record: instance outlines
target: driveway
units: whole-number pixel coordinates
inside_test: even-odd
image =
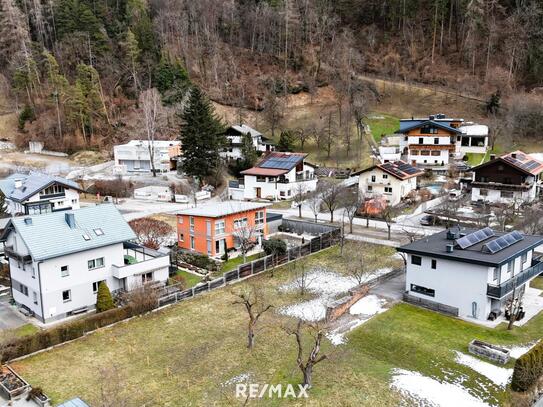
[[[25,318],[16,311],[13,308],[5,299],[0,299],[0,330],[17,328],[28,323]]]
[[[398,302],[402,300],[405,289],[405,273],[401,273],[401,274],[397,276],[383,282],[377,285],[370,290],[369,294],[374,294],[385,298],[390,300],[394,302]]]

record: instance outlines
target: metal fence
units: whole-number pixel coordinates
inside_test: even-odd
[[[283,265],[300,258],[327,248],[339,242],[341,233],[339,228],[330,227],[331,229],[320,235],[301,245],[288,249],[284,255],[269,255],[241,265],[237,269],[224,273],[222,276],[212,280],[182,291],[172,292],[162,296],[158,300],[158,307],[175,303],[195,296],[202,293],[222,287],[227,284],[234,283],[246,278],[256,275],[273,268]]]

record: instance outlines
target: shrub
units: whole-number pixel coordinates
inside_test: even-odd
[[[516,361],[512,378],[511,385],[512,390],[519,392],[523,392],[527,391],[534,386],[543,374],[543,342],[539,342],[536,346],[516,360]]]
[[[33,108],[26,104],[19,114],[18,119],[18,126],[19,130],[24,130],[25,124],[27,121],[31,122],[35,120],[35,113]]]
[[[110,291],[105,281],[99,283],[97,296],[97,300],[96,309],[97,313],[103,312],[114,308],[114,304],[112,296]]]
[[[178,252],[179,260],[181,261],[206,270],[213,271],[217,271],[218,267],[217,263],[212,259],[207,256],[201,254],[195,253],[182,252]]]
[[[270,238],[272,239],[264,240],[263,243],[263,248],[266,254],[269,255],[273,254],[276,255],[281,256],[286,254],[287,250],[287,245],[285,241],[277,238]]]
[[[121,179],[117,179],[115,180],[97,180],[94,185],[93,192],[98,193],[102,196],[127,197],[131,197],[134,187],[131,181],[125,181]]]

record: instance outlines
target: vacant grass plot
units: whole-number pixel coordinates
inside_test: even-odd
[[[276,270],[272,277],[269,272],[242,283],[209,293],[197,298],[98,332],[48,352],[39,354],[12,364],[34,386],[40,386],[56,403],[75,396],[83,397],[92,405],[103,405],[104,399],[114,406],[117,400],[124,399],[129,406],[153,405],[166,406],[243,405],[245,400],[235,399],[235,382],[283,384],[299,384],[302,377],[295,364],[296,352],[294,338],[286,334],[282,327],[295,321],[280,312],[285,306],[315,298],[311,292],[301,298],[298,292],[285,290],[295,279],[294,274],[300,269],[290,265]],[[397,406],[403,396],[389,387],[395,369],[410,370],[438,380],[461,381],[465,389],[488,405],[497,405],[507,399],[506,390],[472,369],[456,363],[454,349],[466,353],[468,341],[476,338],[502,344],[526,344],[543,334],[543,317],[539,316],[526,325],[511,332],[501,327],[495,330],[487,329],[407,305],[401,304],[375,317],[348,334],[346,344],[334,346],[326,340],[321,350],[330,357],[315,367],[313,385],[308,402],[291,400],[265,399],[249,401],[248,405],[323,405]],[[250,285],[261,288],[267,302],[274,305],[274,309],[263,315],[253,352],[246,350],[246,313],[241,305],[233,305],[234,293]],[[336,246],[307,258],[307,268],[317,267],[341,275],[347,260],[339,255],[339,250]],[[379,248],[384,255],[391,256],[392,250]]]
[[[381,138],[384,136],[395,133],[399,128],[399,118],[391,115],[379,113],[373,113],[367,121],[367,125],[368,124],[373,137],[376,142],[380,142]]]

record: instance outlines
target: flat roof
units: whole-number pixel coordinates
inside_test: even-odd
[[[177,215],[185,215],[207,217],[218,218],[233,214],[238,213],[260,209],[272,205],[268,203],[237,201],[223,201],[225,202],[212,203],[197,207],[181,210],[177,212]]]
[[[506,263],[511,259],[542,244],[543,242],[543,236],[522,234],[523,239],[495,253],[491,253],[483,252],[482,249],[485,244],[508,233],[494,231],[494,235],[487,238],[469,247],[462,249],[457,245],[455,240],[451,240],[447,238],[447,230],[445,230],[424,238],[400,247],[397,250],[401,252],[418,255],[441,258],[449,260],[494,267]],[[459,231],[461,235],[471,233],[477,231],[478,229],[454,228],[450,230]],[[446,247],[453,243],[454,248],[452,253],[447,252]]]

